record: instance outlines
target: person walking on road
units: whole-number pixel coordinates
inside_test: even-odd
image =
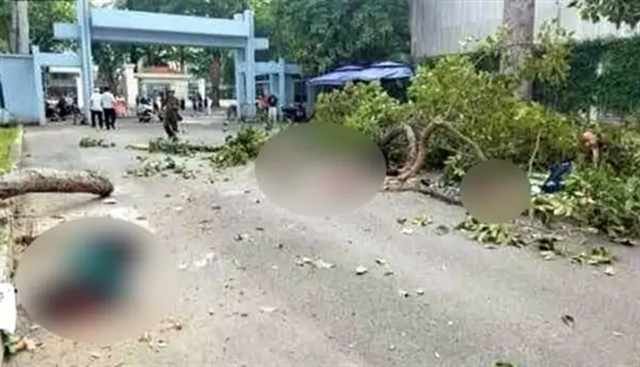
[[[116,117],[115,105],[116,101],[114,96],[110,91],[109,87],[105,87],[102,96],[102,106],[105,120],[106,130],[115,129]]]
[[[179,118],[180,101],[176,98],[172,89],[167,90],[167,94],[164,105],[164,113],[163,126],[167,135],[169,139],[173,140],[177,140],[178,124]]]
[[[97,128],[96,121],[97,120],[100,129],[104,128],[103,118],[102,95],[100,92],[99,88],[95,88],[92,94],[90,99],[91,111],[91,121],[92,127]]]

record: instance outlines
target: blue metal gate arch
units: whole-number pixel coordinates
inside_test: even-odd
[[[192,16],[109,9],[91,9],[87,0],[76,0],[76,23],[54,23],[54,36],[59,39],[70,39],[79,41],[79,51],[81,62],[84,101],[88,101],[92,90],[93,75],[91,45],[92,41],[101,41],[115,43],[171,44],[198,47],[217,47],[235,49],[236,65],[243,64],[243,77],[236,81],[237,101],[241,114],[248,119],[255,117],[255,102],[256,98],[255,81],[256,72],[255,51],[269,48],[268,39],[254,37],[254,13],[250,10],[246,10],[242,13],[234,15],[233,19],[196,17]],[[85,114],[89,115],[89,103],[84,103]]]

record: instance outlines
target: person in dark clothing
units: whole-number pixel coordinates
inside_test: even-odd
[[[186,102],[184,98],[183,98],[181,99],[180,100],[180,110],[185,111],[186,107]]]
[[[180,119],[178,111],[179,111],[180,103],[174,95],[174,91],[168,89],[163,108],[164,112],[163,126],[167,135],[169,139],[173,140],[177,140],[178,124],[179,119]]]
[[[278,119],[278,99],[274,94],[270,94],[268,97],[267,101],[268,107],[268,114],[270,122],[276,122]]]
[[[203,108],[203,99],[201,94],[200,96],[199,92],[196,97],[197,109],[200,112],[202,112]]]
[[[65,119],[68,114],[68,108],[66,100],[67,99],[63,96],[59,98],[57,105],[58,113],[61,119],[61,120],[65,120]]]

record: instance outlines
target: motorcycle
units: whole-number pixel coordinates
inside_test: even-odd
[[[290,107],[286,107],[282,109],[283,117],[287,120],[294,122],[300,123],[304,122],[308,122],[310,118],[308,117],[304,104],[298,103]]]
[[[151,122],[153,117],[154,112],[152,106],[148,104],[140,104],[137,109],[137,115],[139,122],[143,123],[147,123]]]

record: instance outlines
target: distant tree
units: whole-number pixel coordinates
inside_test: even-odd
[[[355,0],[347,1],[325,0],[271,0],[272,14],[274,21],[272,39],[275,50],[281,55],[302,64],[304,70],[307,74],[319,72],[343,63],[379,61],[381,59],[407,56],[410,50],[409,11],[408,0]]]
[[[596,23],[602,19],[614,23],[618,27],[625,24],[634,29],[640,22],[640,0],[572,0],[568,6],[580,9],[583,18]]]
[[[36,45],[43,51],[60,51],[70,47],[72,42],[57,40],[53,38],[53,23],[58,22],[73,22],[75,18],[74,5],[74,0],[51,0],[47,1],[28,1],[28,19],[30,40],[31,44]],[[14,1],[5,0],[0,2],[0,51],[10,51],[10,41],[12,8]]]

